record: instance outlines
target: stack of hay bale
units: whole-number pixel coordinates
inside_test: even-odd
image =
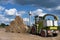
[[[28,32],[28,27],[23,23],[23,19],[21,17],[17,16],[16,16],[15,20],[11,22],[9,26],[7,28],[6,26],[6,31],[9,32],[11,32],[22,33]]]

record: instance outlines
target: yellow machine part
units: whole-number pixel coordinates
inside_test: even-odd
[[[57,29],[57,27],[50,27],[50,29]]]

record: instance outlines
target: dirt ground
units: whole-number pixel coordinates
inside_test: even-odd
[[[5,29],[4,28],[0,28],[0,40],[60,40],[60,34],[56,37],[43,37],[35,35],[30,34],[26,34],[25,32],[25,34],[19,33],[15,33],[5,32]]]

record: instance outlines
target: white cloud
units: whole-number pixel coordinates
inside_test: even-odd
[[[5,8],[6,7],[0,6],[0,11],[3,11]]]
[[[14,8],[8,10],[7,8],[5,11],[6,14],[9,15],[15,15],[17,12],[18,11]]]
[[[24,11],[18,11],[16,14],[16,16],[20,16],[26,12]]]
[[[15,19],[10,19],[10,21],[13,21]]]
[[[23,18],[23,21],[29,22],[29,18]]]
[[[0,25],[1,23],[10,24],[10,22],[14,20],[15,19],[11,19],[7,18],[0,14]]]
[[[60,10],[60,6],[56,6],[58,7],[50,8],[45,8],[49,11],[58,10]]]
[[[4,22],[6,19],[3,15],[0,14],[0,22]]]
[[[34,11],[33,12],[33,13],[38,14],[38,15],[44,11],[42,9],[38,9]]]
[[[0,14],[0,24],[3,23],[7,24],[5,23],[9,24],[10,20],[9,18],[3,17],[5,16]]]
[[[20,16],[26,12],[24,11],[18,11],[17,9],[13,8],[12,9],[8,9],[10,10],[6,9],[5,12],[7,15],[14,15],[12,16],[16,15],[14,16]]]
[[[14,0],[8,0],[8,3],[14,4],[14,1],[13,3]]]
[[[23,18],[24,23],[27,25],[31,25],[31,27],[33,23],[34,25],[34,21],[30,20],[29,19],[30,18]],[[30,21],[30,24],[29,22]]]
[[[11,3],[9,4],[14,4],[14,0],[0,0],[0,4],[7,5],[5,4]]]
[[[29,25],[29,18],[23,18],[23,22],[27,25]]]
[[[60,6],[58,6],[57,5],[56,10],[60,10]]]
[[[4,22],[9,22],[9,18],[3,18],[5,19]]]
[[[0,14],[0,21],[3,17],[4,19],[3,15]]]
[[[34,15],[44,16],[46,14],[45,12],[44,14],[42,9],[38,9],[34,11],[31,11],[31,14]]]
[[[0,23],[4,23],[4,16],[0,14]]]
[[[42,13],[38,15],[42,17],[46,14],[48,13]]]
[[[11,19],[4,17],[3,21],[2,19],[3,22],[1,23],[9,24],[11,24],[9,23],[15,19]]]
[[[52,11],[54,9],[52,8],[45,8],[49,11]]]

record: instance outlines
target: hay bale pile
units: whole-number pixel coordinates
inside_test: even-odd
[[[23,19],[21,17],[17,16],[16,16],[15,20],[11,22],[9,26],[7,28],[6,26],[6,31],[9,32],[13,32],[20,33],[24,33],[28,31],[28,27],[23,23]]]

